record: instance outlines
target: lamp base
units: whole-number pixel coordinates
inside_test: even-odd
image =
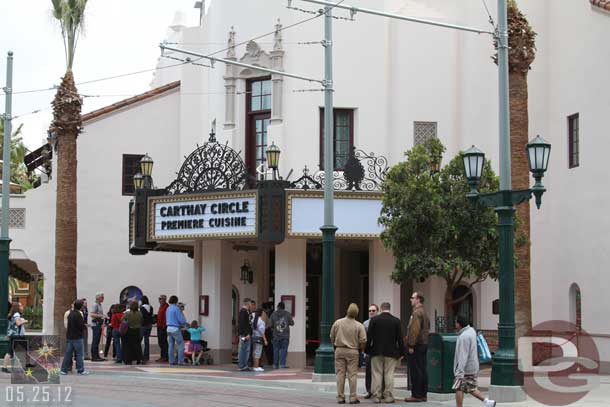
[[[524,390],[523,386],[505,386],[491,385],[489,389],[489,398],[494,400],[499,403],[503,403],[522,402],[527,400],[527,395]]]

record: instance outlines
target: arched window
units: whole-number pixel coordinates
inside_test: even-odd
[[[570,305],[570,321],[576,326],[579,331],[582,330],[582,318],[581,295],[581,291],[579,287],[575,282],[570,287],[569,297]]]

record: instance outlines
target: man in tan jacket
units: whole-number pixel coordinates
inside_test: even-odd
[[[413,311],[407,329],[407,357],[409,378],[412,388],[412,396],[405,399],[406,402],[422,402],[427,401],[428,380],[426,367],[428,338],[430,325],[429,319],[423,307],[424,297],[415,291],[410,298]]]
[[[346,317],[336,320],[331,328],[330,337],[332,343],[335,348],[335,370],[337,378],[337,402],[340,404],[346,404],[344,390],[346,375],[348,379],[350,394],[349,404],[357,404],[360,402],[357,397],[357,382],[359,351],[363,351],[367,341],[364,325],[355,319],[359,312],[358,306],[352,302],[348,308]]]

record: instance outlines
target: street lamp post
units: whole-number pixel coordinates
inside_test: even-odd
[[[515,206],[535,196],[537,208],[540,208],[542,194],[546,191],[541,181],[547,169],[551,146],[538,136],[526,145],[530,169],[536,180],[535,184],[532,188],[523,190],[514,190],[501,184],[500,191],[491,193],[479,194],[478,189],[485,161],[485,157],[482,151],[473,146],[465,152],[463,158],[465,174],[472,190],[466,196],[473,202],[478,201],[488,207],[494,208],[498,216],[499,246],[499,290],[500,310],[498,330],[499,347],[493,358],[491,383],[493,391],[493,386],[522,386],[522,376],[519,374],[516,355],[514,285],[514,220]],[[501,156],[501,166],[503,165]]]
[[[11,240],[9,237],[9,214],[10,192],[10,142],[12,130],[12,86],[13,54],[10,50],[7,57],[7,78],[4,90],[6,96],[5,101],[4,127],[3,144],[3,162],[2,167],[3,171],[2,184],[2,219],[0,235],[0,356],[3,356],[8,350],[8,341],[6,334],[8,325],[7,316],[9,310],[7,309],[8,301],[8,289],[10,244]]]
[[[330,339],[330,331],[334,316],[334,259],[335,235],[337,228],[334,224],[333,181],[334,160],[333,139],[333,80],[332,49],[333,45],[332,38],[332,6],[326,5],[325,10],[325,38],[323,43],[325,48],[325,71],[324,90],[325,94],[324,127],[324,225],[320,228],[323,234],[322,307],[322,315],[320,327],[320,345],[316,351],[314,371],[318,375],[335,375],[334,360],[334,351]]]

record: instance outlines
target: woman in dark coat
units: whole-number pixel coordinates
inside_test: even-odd
[[[138,302],[132,300],[129,305],[129,310],[124,313],[122,320],[128,322],[128,329],[123,341],[124,344],[123,349],[123,360],[126,365],[130,365],[134,360],[138,364],[142,364],[142,349],[140,345],[141,341],[141,330],[143,319],[142,313],[138,310]]]

